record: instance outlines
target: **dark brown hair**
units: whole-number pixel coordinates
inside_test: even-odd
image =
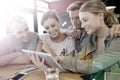
[[[41,25],[43,25],[46,20],[50,18],[54,18],[55,20],[59,21],[58,17],[55,13],[54,11],[48,11],[44,13],[41,20]]]
[[[80,8],[83,3],[84,2],[78,1],[76,1],[72,3],[68,6],[67,11],[68,13],[70,11],[79,10]]]

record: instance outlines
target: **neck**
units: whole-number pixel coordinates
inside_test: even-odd
[[[98,38],[105,38],[108,34],[109,30],[108,26],[104,24],[104,25],[100,27],[96,34],[97,34]]]
[[[60,32],[58,36],[54,38],[50,38],[52,41],[57,43],[62,42],[65,38],[65,36],[61,33]]]

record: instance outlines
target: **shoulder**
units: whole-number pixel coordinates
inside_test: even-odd
[[[16,37],[12,35],[6,35],[0,42],[12,42],[17,39],[16,38]]]
[[[47,40],[51,37],[47,34],[43,34],[38,37],[43,40]]]
[[[36,36],[38,38],[39,37],[38,33],[34,32],[30,32],[30,36],[35,38]]]

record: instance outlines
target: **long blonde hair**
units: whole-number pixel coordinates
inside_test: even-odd
[[[112,13],[107,11],[105,6],[102,2],[93,0],[92,0],[85,2],[81,7],[79,11],[82,12],[89,12],[95,14],[93,15],[97,15],[97,14],[102,12],[103,14],[104,12],[104,21],[106,25],[110,27],[114,24],[118,24],[119,22],[117,18],[114,13]]]

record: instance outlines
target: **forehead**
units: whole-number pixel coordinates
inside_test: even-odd
[[[47,25],[47,27],[50,26],[52,25],[50,24],[55,24],[59,22],[57,20],[53,18],[50,18],[46,20],[43,25],[44,26],[46,27]]]
[[[18,25],[14,25],[13,32],[17,32],[15,33],[22,31],[26,31],[24,30],[28,28],[27,24],[20,24]]]
[[[79,14],[80,20],[84,18],[93,17],[94,15],[92,13],[88,12],[79,12]]]
[[[79,10],[73,10],[75,11],[70,11],[69,13],[70,17],[74,18],[75,17],[79,17]]]

